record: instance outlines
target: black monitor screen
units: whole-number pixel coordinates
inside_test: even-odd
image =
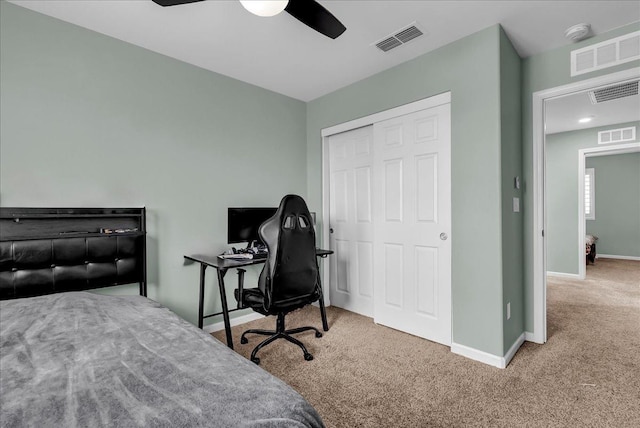
[[[228,244],[255,241],[261,242],[258,232],[260,225],[266,220],[275,214],[277,208],[228,208]]]

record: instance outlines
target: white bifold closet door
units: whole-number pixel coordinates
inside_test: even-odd
[[[447,345],[451,345],[451,237],[450,103],[376,123],[372,125],[328,137],[329,159],[329,203],[330,247],[335,253],[330,260],[330,300],[333,305],[374,318],[375,322]]]
[[[373,186],[375,190],[374,208],[375,216],[374,237],[374,318],[375,322],[446,345],[451,345],[451,238],[450,103],[374,124],[374,175]]]
[[[373,230],[372,197],[373,126],[361,128],[335,135],[329,137],[330,186],[330,247],[335,252],[330,261],[330,304],[367,316],[373,316]]]

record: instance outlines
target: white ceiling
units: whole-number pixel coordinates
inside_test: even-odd
[[[588,92],[581,92],[545,101],[545,133],[548,134],[625,123],[635,121],[640,121],[640,95],[629,96],[596,104],[591,103]],[[587,123],[579,123],[579,118],[592,117],[591,121]]]
[[[348,30],[334,41],[308,28],[286,13],[270,18],[261,18],[248,12],[235,0],[215,0],[164,8],[148,0],[10,0],[16,4],[198,66],[304,101],[308,101],[394,66],[497,23],[501,24],[521,56],[526,57],[570,43],[563,36],[564,30],[572,25],[583,22],[591,23],[593,32],[598,34],[640,20],[640,1],[411,1],[319,0],[322,4],[344,23]],[[370,45],[414,21],[427,34],[385,54]]]

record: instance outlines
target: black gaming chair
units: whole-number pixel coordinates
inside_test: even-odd
[[[251,333],[270,336],[255,347],[251,355],[251,360],[257,364],[261,361],[255,356],[260,349],[277,339],[283,338],[301,348],[307,361],[312,360],[313,356],[308,352],[303,343],[290,335],[313,329],[317,338],[322,337],[322,333],[314,327],[301,327],[289,330],[285,330],[285,314],[323,298],[315,249],[315,233],[310,213],[304,200],[298,195],[287,195],[282,199],[279,207],[274,216],[264,222],[259,229],[259,235],[268,248],[268,256],[259,278],[258,288],[244,289],[241,280],[238,288],[234,293],[240,308],[248,307],[264,315],[277,315],[276,331],[251,329],[244,332],[241,337],[241,344],[247,344],[246,335]]]

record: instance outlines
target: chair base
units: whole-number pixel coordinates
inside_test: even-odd
[[[278,339],[284,339],[296,345],[302,349],[305,361],[309,361],[313,360],[313,356],[309,353],[303,343],[290,335],[312,330],[315,331],[316,338],[322,337],[322,333],[314,327],[308,326],[287,330],[285,328],[285,313],[279,313],[278,316],[275,331],[271,330],[251,329],[248,330],[243,333],[240,340],[241,344],[249,343],[245,336],[248,334],[254,334],[270,336],[254,348],[250,360],[256,364],[260,364],[260,359],[256,356],[260,349]]]

